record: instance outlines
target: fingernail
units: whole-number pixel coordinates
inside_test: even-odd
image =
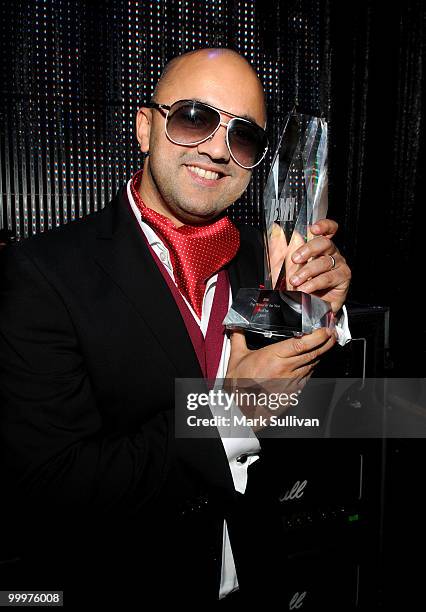
[[[302,261],[303,257],[302,254],[296,253],[295,253],[292,258],[294,262],[298,263],[298,262]]]
[[[313,226],[312,224],[311,231],[313,230],[316,231],[320,231],[320,227],[318,225],[314,224]]]
[[[298,284],[300,281],[301,280],[299,276],[292,276],[290,279],[291,284],[294,285]]]

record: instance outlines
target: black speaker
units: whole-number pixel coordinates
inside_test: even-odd
[[[386,371],[390,366],[389,324],[390,318],[390,307],[349,303],[347,309],[352,340],[344,349],[345,361],[345,370],[344,375],[353,378],[365,376],[370,377],[379,377],[384,376]]]

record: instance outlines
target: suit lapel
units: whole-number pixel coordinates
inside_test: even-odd
[[[167,285],[151,255],[128,203],[125,193],[118,195],[99,217],[94,255],[96,262],[111,278],[133,305],[138,315],[142,317],[163,350],[166,357],[172,363],[178,377],[202,377],[202,373],[184,322]]]
[[[120,289],[134,307],[136,312],[147,324],[156,340],[163,349],[166,358],[171,362],[177,378],[203,378],[202,373],[184,322],[169,288],[154,261],[128,202],[125,189],[98,215],[96,236],[93,255],[97,263]],[[214,486],[236,495],[230,471],[226,467],[228,463],[224,448],[217,437],[217,444],[202,438],[194,438],[189,440],[177,440],[179,448],[179,456]],[[253,247],[252,235],[247,240],[243,232],[241,236],[241,249],[228,268],[233,296],[240,287],[258,286],[259,262]]]

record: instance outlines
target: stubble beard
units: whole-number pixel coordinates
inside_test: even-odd
[[[202,225],[213,221],[222,214],[232,204],[234,200],[230,202],[224,193],[218,194],[214,203],[204,204],[204,211],[200,211],[200,201],[202,197],[201,192],[199,201],[193,196],[186,198],[178,193],[176,186],[177,180],[173,181],[172,172],[162,171],[158,174],[155,167],[153,168],[150,164],[149,170],[153,184],[161,199],[162,207],[185,224]],[[182,164],[179,168],[185,169]]]

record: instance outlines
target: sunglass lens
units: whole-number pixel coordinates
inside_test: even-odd
[[[250,123],[236,119],[233,119],[229,128],[228,138],[231,151],[236,160],[242,165],[248,167],[256,165],[261,159],[267,145],[266,135],[260,128],[258,129]]]
[[[169,136],[173,141],[182,144],[192,144],[207,138],[214,131],[218,125],[220,118],[216,111],[205,106],[190,102],[179,102],[171,107],[168,115],[167,128]]]
[[[177,144],[188,145],[199,143],[211,136],[219,126],[220,120],[220,113],[215,109],[195,101],[181,100],[172,105],[168,114],[166,127],[169,138]],[[259,127],[242,119],[234,118],[229,121],[228,136],[229,147],[235,160],[243,166],[249,168],[258,164],[263,157],[268,144],[266,133]]]

